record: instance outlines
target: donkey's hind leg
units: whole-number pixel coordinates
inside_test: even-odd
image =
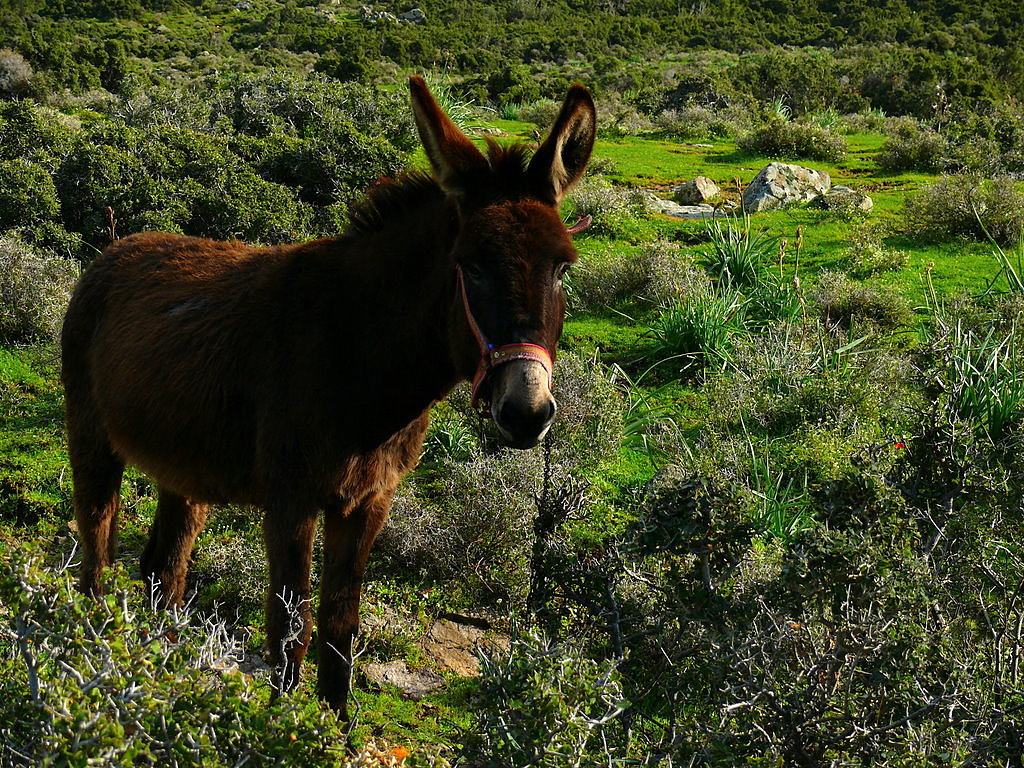
[[[188,565],[195,540],[206,524],[208,506],[191,501],[160,487],[158,506],[147,544],[141,558],[141,569],[144,580],[159,591],[162,604],[166,606],[179,605],[183,602]]]
[[[74,409],[70,397],[68,403],[68,434],[69,454],[74,485],[74,504],[80,542],[83,550],[79,584],[79,589],[88,594],[97,594],[102,591],[100,581],[103,569],[111,563],[116,554],[117,520],[124,463],[111,447],[97,420],[81,418],[82,414]]]

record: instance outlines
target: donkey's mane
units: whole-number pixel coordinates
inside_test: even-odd
[[[381,231],[389,222],[426,201],[443,195],[443,191],[429,173],[417,170],[401,173],[396,179],[383,178],[369,189],[364,197],[353,204],[348,213],[349,222],[345,234],[347,238]],[[490,169],[488,183],[508,194],[508,190],[517,190],[523,195],[528,194],[527,162],[532,148],[525,144],[502,146],[487,138],[488,149],[487,156]]]

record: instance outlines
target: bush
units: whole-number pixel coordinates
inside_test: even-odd
[[[645,280],[641,264],[632,254],[623,254],[615,244],[602,245],[597,248],[589,248],[564,279],[569,312],[591,312],[630,303],[643,291]]]
[[[811,159],[836,163],[842,161],[846,154],[847,146],[845,139],[832,131],[813,124],[794,122],[773,118],[763,126],[740,137],[736,142],[742,150],[772,158],[799,159]]]
[[[561,103],[551,99],[542,99],[519,107],[517,119],[526,122],[532,122],[542,131],[546,129],[552,124],[560,109]]]
[[[36,163],[52,173],[71,150],[75,135],[79,128],[78,121],[64,115],[56,110],[39,106],[28,100],[7,103],[0,102],[0,158],[11,161],[20,160]]]
[[[246,521],[240,529],[207,530],[200,546],[196,548],[189,571],[190,579],[196,583],[196,590],[204,605],[221,606],[232,613],[236,619],[260,621],[266,601],[267,586],[269,582],[266,554],[261,536],[251,536],[245,526],[250,524]],[[220,510],[212,527],[220,528],[228,516],[227,510]],[[258,513],[248,509],[246,517]]]
[[[456,391],[433,414],[423,465],[403,483],[395,499],[389,523],[380,535],[370,567],[392,569],[434,582],[458,583],[458,599],[478,605],[498,602],[522,604],[529,585],[529,555],[538,496],[544,487],[545,471],[554,483],[582,476],[616,455],[622,440],[625,405],[609,373],[595,360],[567,354],[560,356],[554,371],[554,392],[559,408],[548,450],[517,451],[494,447],[487,435],[481,436],[465,388]],[[545,452],[551,464],[545,469]]]
[[[1,48],[0,53],[0,96],[10,96],[17,95],[27,92],[31,87],[32,68],[22,55],[7,48]]]
[[[507,650],[482,656],[480,685],[477,692],[478,702],[472,727],[463,734],[463,755],[471,764],[510,768],[533,765],[557,768],[578,768],[611,762],[615,756],[624,757],[614,746],[609,746],[607,733],[627,705],[614,662],[596,662],[570,647],[549,642],[535,635],[522,635],[513,639]]]
[[[143,599],[144,592],[115,571],[105,598],[91,599],[77,593],[66,571],[44,569],[17,556],[0,558],[0,591],[5,609],[0,614],[0,746],[0,763],[11,766],[146,765],[271,766],[280,764],[345,768],[379,765],[384,754],[369,747],[350,757],[346,753],[346,729],[333,713],[300,692],[267,702],[269,671],[247,653],[245,636],[238,638],[236,628],[185,610],[170,612],[158,610]]]
[[[899,121],[889,136],[876,160],[883,169],[894,171],[912,170],[936,173],[946,168],[950,162],[949,156],[951,148],[948,140],[944,135],[924,126],[916,120],[907,119]]]
[[[852,436],[861,441],[876,439],[881,431],[880,419],[908,400],[912,368],[903,355],[893,352],[870,337],[851,339],[845,334],[829,333],[816,319],[769,329],[757,336],[735,344],[729,372],[708,381],[706,385],[711,411],[724,428],[740,423],[755,425],[772,433],[796,434],[803,427],[815,428],[824,425],[829,432],[845,440]],[[802,462],[806,468],[813,468],[812,462]]]
[[[946,176],[905,201],[904,218],[908,232],[933,240],[973,239],[984,240],[990,237],[1003,246],[1015,244],[1024,236],[1024,194],[1013,179],[1007,176],[985,181],[972,176]]]
[[[533,496],[543,484],[542,456],[536,451],[524,453],[505,449],[489,456],[476,450],[468,461],[452,461],[436,465],[431,472],[419,472],[406,480],[394,499],[390,520],[378,540],[371,568],[388,568],[430,581],[458,584],[458,598],[472,605],[523,602],[527,591],[531,525],[535,510]]]
[[[835,324],[844,328],[850,328],[854,321],[864,321],[885,328],[893,328],[906,324],[910,317],[910,311],[904,299],[888,289],[855,282],[841,272],[821,272],[812,300],[818,308],[819,314],[826,323]]]
[[[861,112],[843,115],[840,124],[844,133],[850,134],[863,133],[886,133],[892,119],[887,117],[882,110],[866,110]]]
[[[293,240],[307,233],[309,210],[297,200],[294,191],[259,177],[232,150],[228,140],[207,134],[164,127],[144,130],[113,124],[102,124],[83,133],[56,176],[66,228],[83,233],[84,240],[98,247],[108,244],[110,236],[105,208],[112,207],[119,222],[119,234],[157,228],[223,239],[233,238],[268,243]]]
[[[650,131],[652,127],[650,120],[633,105],[616,94],[611,94],[597,98],[596,107],[600,116],[598,123],[598,135],[607,138],[620,138],[626,136],[637,136]]]
[[[18,228],[31,229],[58,219],[60,215],[60,204],[54,182],[46,169],[36,163],[23,159],[5,160],[0,157],[0,231]]]
[[[79,272],[77,263],[27,244],[14,233],[0,235],[0,343],[11,344],[54,341],[57,337]]]
[[[737,135],[742,130],[748,127],[749,122],[748,111],[740,107],[713,108],[694,104],[690,104],[672,109],[667,109],[657,114],[654,119],[655,130],[665,136],[686,141],[705,141],[711,139],[719,139]]]
[[[637,250],[624,251],[619,244],[594,243],[567,276],[566,287],[570,312],[594,312],[613,307],[627,306],[638,302],[659,305],[667,304],[710,287],[710,280],[705,271],[697,266],[690,255],[677,244],[667,241],[657,241],[643,245]]]
[[[865,277],[882,272],[898,270],[906,266],[909,260],[909,252],[888,248],[883,241],[884,230],[878,223],[865,221],[851,228],[850,245],[845,253],[850,261],[850,273],[858,277]]]
[[[710,288],[710,282],[706,272],[695,264],[691,255],[677,244],[672,242],[660,240],[643,245],[638,257],[639,266],[642,277],[642,283],[638,290],[638,295],[656,305],[667,305],[676,300],[681,300],[690,295]]]
[[[633,220],[647,215],[647,205],[642,191],[635,189],[615,187],[603,177],[590,175],[583,178],[573,189],[568,196],[573,216],[593,216],[593,223],[587,232],[612,237],[621,237],[627,233]]]

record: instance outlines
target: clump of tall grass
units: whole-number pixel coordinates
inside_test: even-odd
[[[665,307],[650,328],[651,342],[645,351],[645,357],[653,362],[670,363],[682,374],[691,374],[703,368],[724,368],[731,358],[732,341],[747,330],[744,322],[745,300],[737,291],[706,290],[691,295],[684,301],[677,301]]]
[[[750,216],[744,213],[741,224],[735,224],[730,220],[714,218],[707,223],[710,247],[702,262],[712,276],[723,289],[743,289],[752,287],[757,283],[765,267],[775,255],[779,240],[763,231],[752,231],[750,224]]]
[[[974,425],[979,435],[995,442],[1006,436],[1010,430],[1024,422],[1024,374],[1016,341],[1016,328],[1011,328],[1008,334],[997,333],[992,327],[984,333],[964,328],[958,320],[947,324],[939,318],[946,363],[943,386],[954,414]]]

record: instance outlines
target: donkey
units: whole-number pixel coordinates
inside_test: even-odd
[[[397,483],[418,462],[431,406],[461,381],[472,380],[474,401],[490,413],[507,445],[528,449],[544,437],[556,413],[550,375],[566,307],[561,276],[578,257],[558,212],[559,202],[585,171],[595,138],[594,101],[583,86],[571,87],[549,134],[531,158],[525,147],[490,144],[485,157],[440,108],[420,76],[409,81],[413,114],[433,175],[414,172],[372,188],[340,237],[266,248],[165,233],[140,233],[115,241],[86,270],[71,301],[62,330],[62,371],[75,510],[82,549],[80,589],[99,594],[102,572],[115,556],[120,483],[127,462],[153,477],[160,494],[140,568],[167,606],[181,604],[191,551],[212,504],[235,503],[261,507],[270,579],[265,627],[277,692],[294,688],[313,631],[310,597],[311,550],[319,511],[323,510],[324,556],[318,615],[318,694],[345,718],[363,572],[372,545],[386,518]],[[303,623],[296,636],[289,623],[296,606]]]

